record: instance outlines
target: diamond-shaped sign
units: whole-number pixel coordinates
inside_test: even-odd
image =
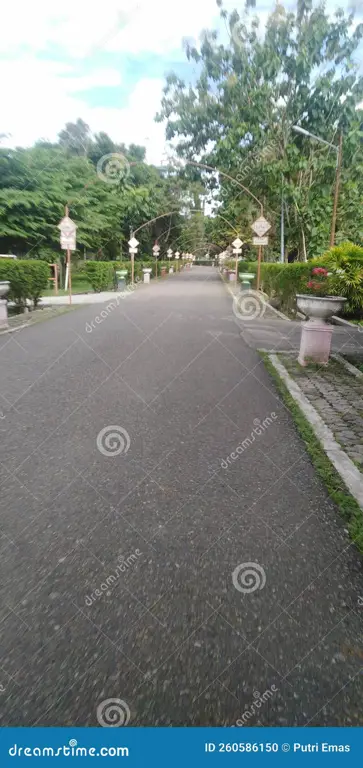
[[[139,246],[139,241],[134,237],[132,237],[128,243],[128,244],[130,247],[131,248],[137,248],[138,244]]]
[[[267,231],[271,228],[271,224],[262,216],[261,216],[252,224],[252,228],[255,233],[260,237],[261,237],[266,234]]]
[[[77,226],[68,216],[65,216],[61,221],[58,226],[61,232],[61,235],[65,237],[69,237],[74,236],[76,232]]]
[[[236,238],[236,239],[232,244],[235,249],[240,249],[243,244],[243,242],[239,239],[241,238]]]

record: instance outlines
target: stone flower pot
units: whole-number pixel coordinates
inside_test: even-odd
[[[326,323],[330,318],[341,310],[347,300],[345,297],[335,296],[320,297],[311,295],[297,294],[297,306],[300,311],[309,318],[309,323]]]
[[[330,355],[333,326],[327,322],[331,317],[341,310],[347,299],[343,297],[320,297],[312,295],[297,294],[297,306],[299,310],[309,318],[307,322],[302,322],[302,329],[298,362],[303,366],[313,363],[321,365],[328,365]]]
[[[10,286],[10,282],[8,281],[0,281],[0,300],[9,292]]]

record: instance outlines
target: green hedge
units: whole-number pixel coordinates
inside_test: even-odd
[[[95,292],[99,292],[107,290],[114,286],[114,262],[92,261],[87,261],[85,264],[85,271],[87,278],[92,286],[92,287]]]
[[[345,316],[363,317],[363,248],[350,243],[344,243],[331,249],[320,257],[306,262],[296,262],[291,264],[271,263],[261,263],[261,289],[284,311],[295,313],[296,307],[296,293],[303,293],[307,282],[311,279],[312,270],[316,267],[325,267],[331,274],[329,281],[329,294],[334,295],[341,295],[348,299],[344,311]],[[257,262],[245,264],[248,272],[257,273]],[[252,287],[256,287],[255,280]]]
[[[21,307],[25,306],[27,300],[31,300],[36,307],[43,292],[47,287],[50,274],[49,264],[40,260],[29,259],[25,260],[5,259],[0,259],[0,281],[10,280],[10,290],[8,296],[9,300],[14,302]]]

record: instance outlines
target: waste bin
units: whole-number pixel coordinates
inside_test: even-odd
[[[126,284],[126,280],[128,272],[127,270],[117,270],[116,272],[117,284],[118,291],[122,291],[125,290]]]
[[[239,279],[241,282],[241,290],[249,290],[251,286],[251,284],[255,276],[251,273],[239,273]]]

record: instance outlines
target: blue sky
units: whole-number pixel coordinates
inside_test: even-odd
[[[215,0],[107,0],[93,4],[87,0],[31,0],[8,0],[1,10],[0,63],[1,112],[0,133],[10,134],[5,144],[28,146],[41,137],[54,140],[66,122],[82,117],[94,133],[104,129],[115,141],[140,143],[146,146],[148,160],[159,164],[165,157],[164,127],[153,120],[159,106],[166,73],[172,69],[187,80],[195,78],[195,64],[187,62],[182,47],[183,36],[197,41],[203,28],[223,28]],[[276,3],[265,0],[257,0],[256,9],[262,25]],[[224,0],[224,7],[228,10],[243,8],[241,0]],[[333,8],[339,4],[331,0],[328,5]],[[349,3],[345,0],[338,5],[345,6]]]

